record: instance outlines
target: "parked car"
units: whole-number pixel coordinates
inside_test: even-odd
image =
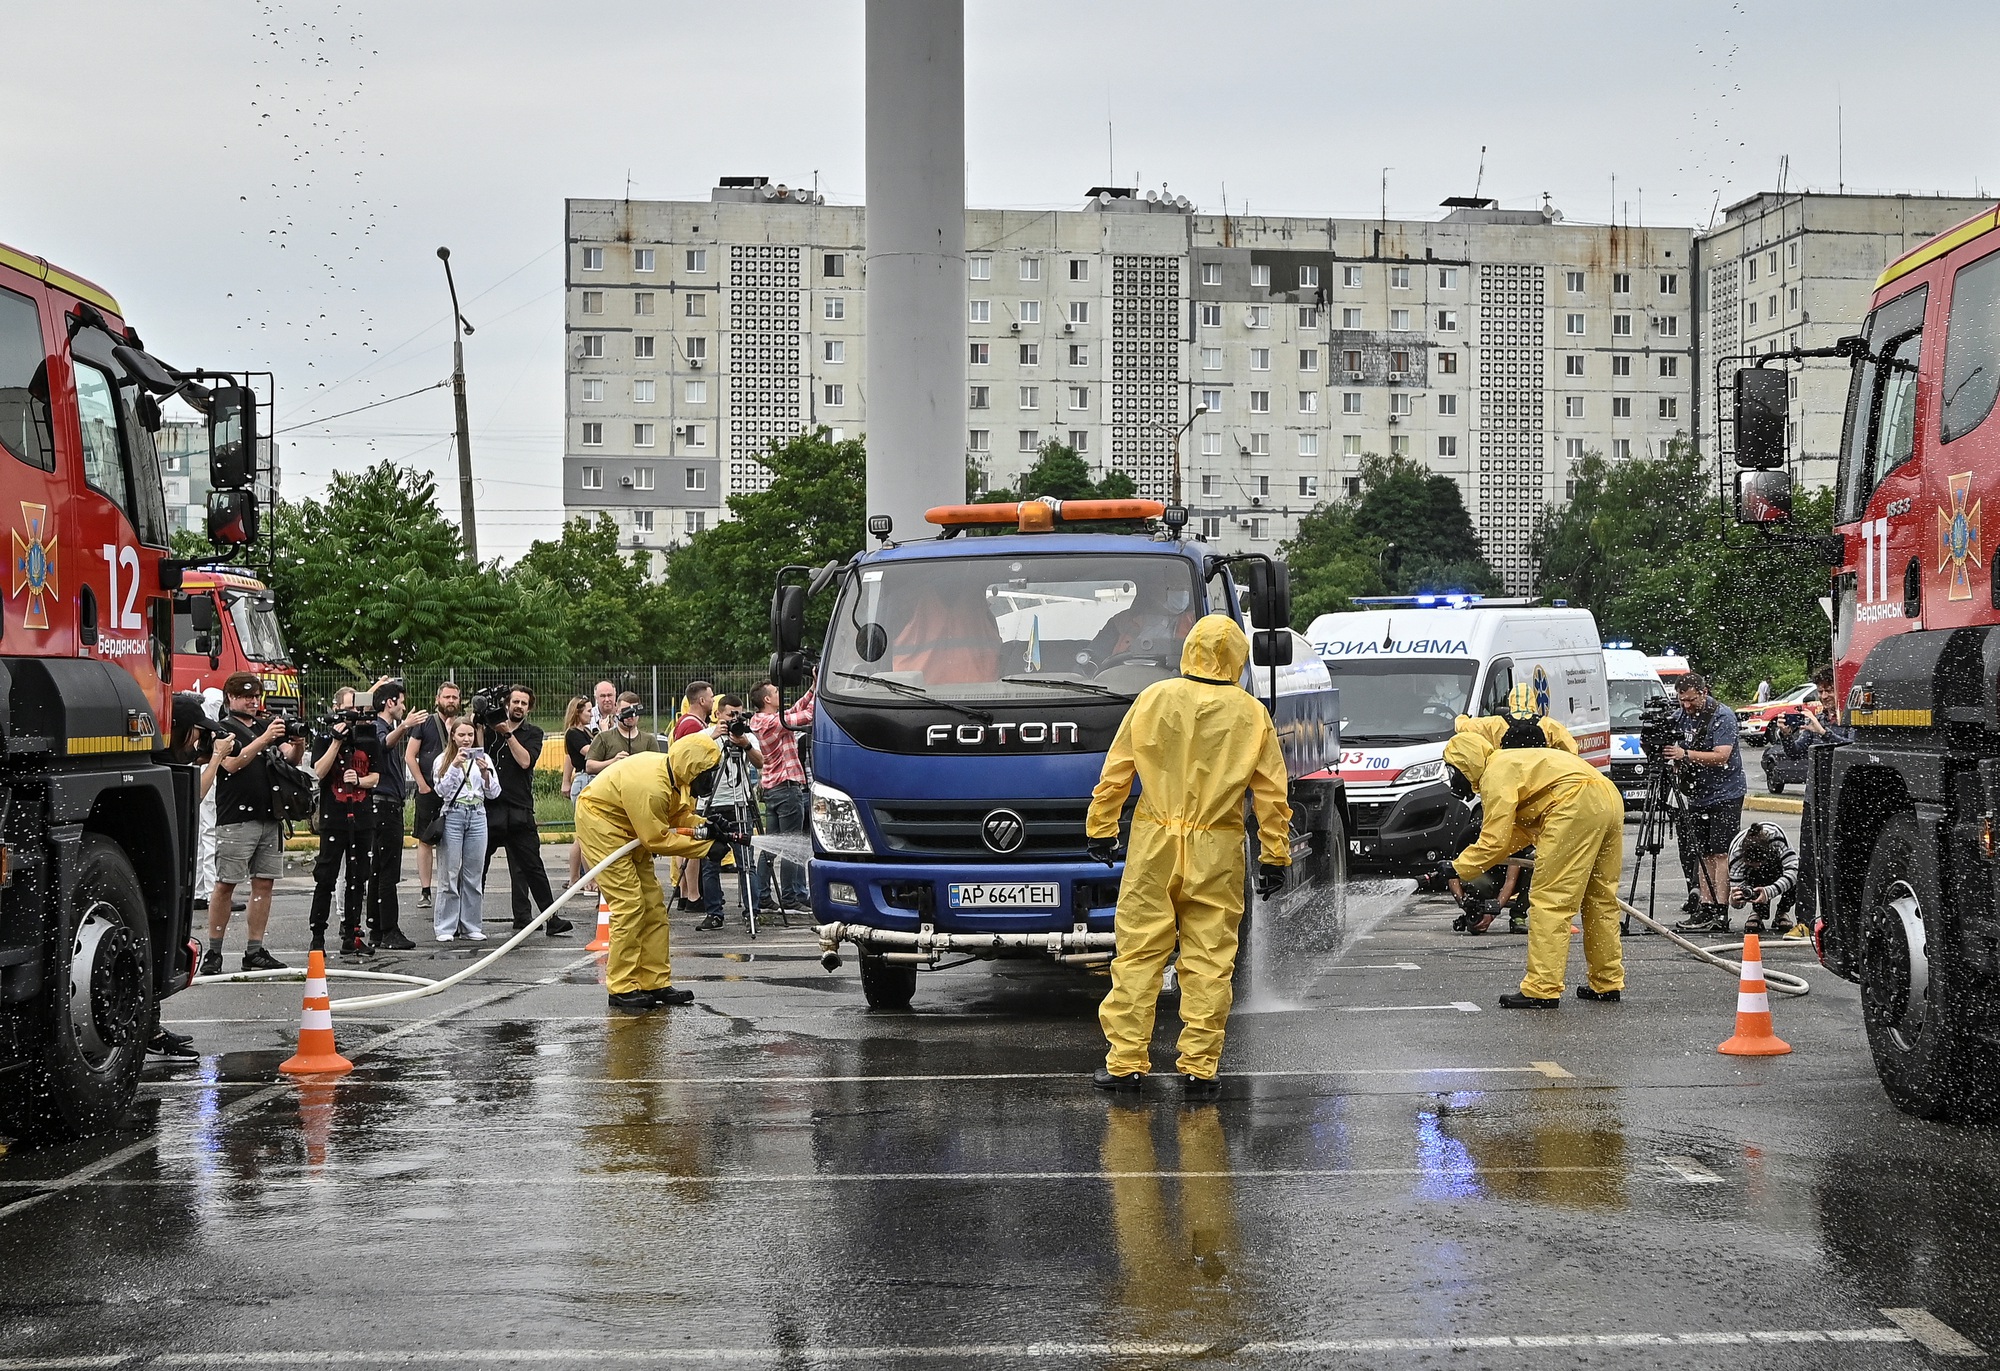
[[[1807,760],[1803,754],[1795,758],[1788,756],[1783,746],[1770,746],[1763,749],[1762,766],[1768,791],[1774,795],[1782,795],[1788,785],[1803,785],[1807,776]]]
[[[1807,682],[1764,704],[1751,704],[1737,709],[1739,735],[1744,743],[1754,746],[1764,746],[1768,728],[1775,719],[1788,712],[1802,710],[1818,714],[1820,708],[1818,688]]]

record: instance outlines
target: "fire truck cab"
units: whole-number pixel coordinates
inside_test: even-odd
[[[186,569],[176,601],[174,689],[198,692],[217,687],[233,673],[248,671],[262,678],[265,707],[275,712],[297,713],[300,704],[299,673],[291,660],[277,616],[275,598],[262,581],[247,571],[223,567]],[[205,598],[209,603],[205,611],[196,604]]]
[[[220,485],[211,503],[210,533],[225,543],[247,541],[257,520],[251,477],[257,404],[247,387],[206,385],[150,356],[108,292],[41,259],[0,246],[0,518],[9,555],[0,595],[0,1132],[15,1137],[71,1137],[111,1127],[132,1099],[159,998],[184,985],[193,972],[190,926],[196,772],[168,756],[177,593],[183,566],[169,557],[169,519],[152,435],[160,425],[160,399],[177,394],[208,414]]]

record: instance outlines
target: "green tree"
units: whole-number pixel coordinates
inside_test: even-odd
[[[818,566],[829,560],[845,561],[864,546],[866,457],[859,440],[833,441],[829,429],[822,427],[774,447],[760,458],[774,476],[767,490],[728,497],[732,518],[696,535],[669,558],[656,622],[649,626],[661,651],[671,660],[690,662],[757,662],[770,652],[769,602],[778,569],[789,564]],[[829,603],[824,597],[809,610],[823,622]]]
[[[547,595],[562,606],[558,629],[568,659],[578,663],[611,663],[637,661],[649,655],[646,629],[651,601],[658,592],[648,579],[647,552],[628,557],[620,548],[617,526],[609,516],[601,513],[594,519],[580,516],[566,522],[557,540],[536,540],[510,570],[507,578],[524,593]]]
[[[1109,471],[1101,481],[1093,479],[1090,467],[1072,446],[1049,440],[1040,447],[1036,461],[1022,475],[1016,488],[990,490],[985,495],[972,497],[981,503],[1009,503],[1042,497],[1064,500],[1133,498],[1137,492],[1136,484],[1128,474],[1115,470]],[[977,468],[968,467],[968,491],[976,490]]]

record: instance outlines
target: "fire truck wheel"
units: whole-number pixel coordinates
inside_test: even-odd
[[[1892,1102],[1907,1113],[1933,1120],[1976,1122],[1995,1117],[2000,1099],[1994,1088],[1995,1054],[1977,1040],[1965,1021],[1957,960],[1936,937],[1939,911],[1925,909],[1913,878],[1919,834],[1914,816],[1906,811],[1891,818],[1879,833],[1865,878],[1861,911],[1861,992],[1867,1033],[1878,1074]]]
[[[154,1009],[147,913],[140,885],[125,852],[107,838],[92,834],[82,840],[77,876],[66,896],[66,914],[73,934],[65,956],[53,966],[44,1000],[46,1035],[38,1057],[6,1108],[8,1132],[37,1141],[59,1141],[105,1131],[117,1123],[134,1096]]]
[[[917,969],[914,965],[890,962],[878,955],[863,955],[859,959],[862,990],[870,1009],[905,1010],[910,1008],[916,985]]]

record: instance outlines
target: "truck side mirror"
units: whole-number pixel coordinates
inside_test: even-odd
[[[1769,368],[1745,368],[1736,371],[1734,381],[1734,422],[1735,460],[1737,467],[1764,470],[1782,467],[1785,463],[1785,445],[1788,414],[1788,380],[1785,372]]]
[[[781,654],[799,651],[803,641],[806,587],[798,585],[778,586],[773,595],[770,616],[770,628],[775,650]]]
[[[1739,470],[1736,481],[1736,512],[1739,523],[1767,525],[1786,522],[1791,518],[1793,484],[1791,475],[1787,470]]]
[[[1251,651],[1253,665],[1261,667],[1287,667],[1292,665],[1294,644],[1290,630],[1283,628],[1257,630],[1252,636]]]
[[[785,688],[795,688],[804,683],[808,676],[807,661],[805,653],[794,651],[780,653],[775,651],[770,658],[770,677],[773,683]]]
[[[241,546],[256,541],[259,524],[259,511],[254,493],[247,489],[215,489],[210,492],[207,523],[210,540],[219,546]]]
[[[248,387],[228,385],[215,388],[212,394],[208,420],[210,451],[210,483],[213,490],[225,491],[249,488],[254,483],[258,437],[256,396]]]
[[[217,618],[214,600],[208,594],[197,594],[189,598],[187,603],[192,640],[191,644],[194,654],[208,656],[212,669],[220,666],[220,652],[216,634]]]

